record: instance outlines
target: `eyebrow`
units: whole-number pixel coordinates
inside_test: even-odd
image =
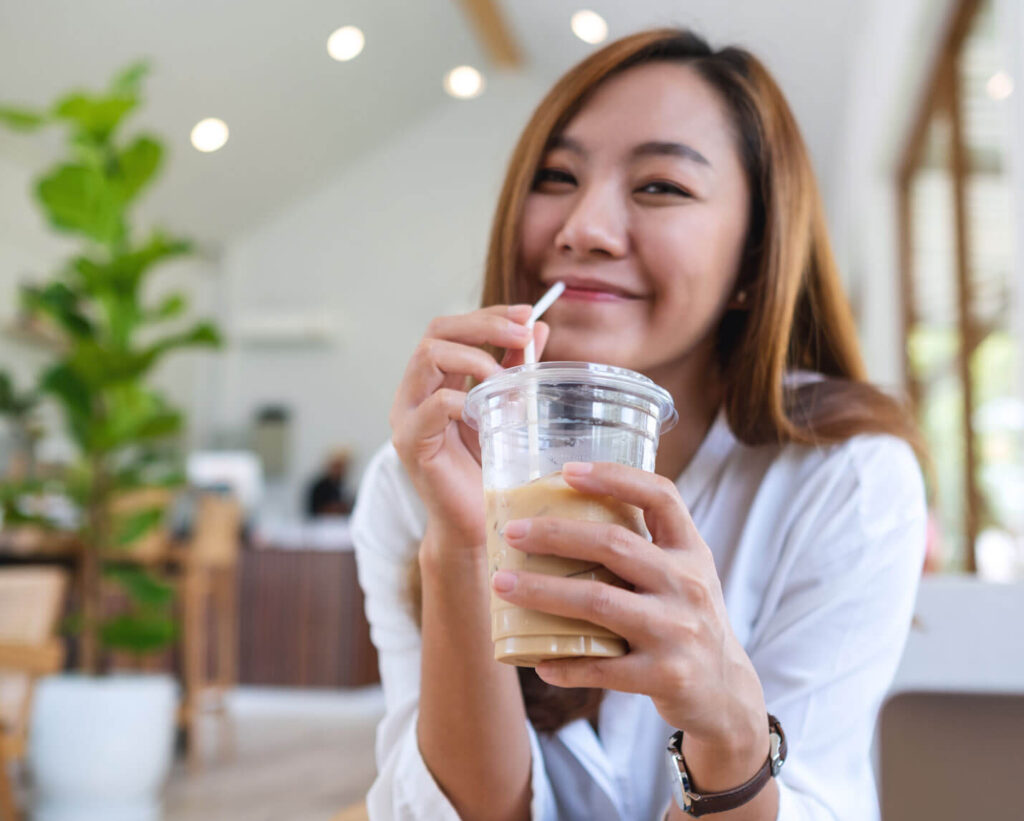
[[[632,158],[647,156],[673,156],[692,161],[710,168],[711,164],[703,154],[687,144],[668,141],[651,141],[635,146],[630,153]],[[587,152],[579,141],[564,135],[556,135],[549,140],[546,150],[564,149],[582,156],[586,156]]]

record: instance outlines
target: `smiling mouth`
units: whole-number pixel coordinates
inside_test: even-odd
[[[560,279],[565,283],[566,287],[561,299],[576,300],[613,302],[618,301],[635,301],[647,298],[607,283],[568,277]],[[558,281],[554,278],[551,282]]]

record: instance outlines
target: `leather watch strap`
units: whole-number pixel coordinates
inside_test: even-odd
[[[687,814],[695,817],[732,810],[747,803],[755,797],[772,777],[777,774],[787,755],[787,743],[780,724],[774,716],[768,715],[769,729],[772,736],[772,748],[766,761],[754,776],[742,785],[731,790],[710,794],[701,794],[691,791],[687,791],[688,805],[684,810]],[[672,744],[680,753],[680,765],[686,767],[681,758],[682,732],[673,735]]]

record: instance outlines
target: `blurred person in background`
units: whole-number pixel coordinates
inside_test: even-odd
[[[307,493],[307,515],[311,518],[324,516],[350,515],[354,505],[354,497],[346,488],[347,475],[352,461],[352,450],[346,446],[331,451],[321,473],[310,484]]]

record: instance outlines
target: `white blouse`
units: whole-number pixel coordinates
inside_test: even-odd
[[[796,445],[747,447],[736,440],[721,413],[676,485],[714,557],[732,627],[758,672],[769,711],[780,719],[789,743],[789,757],[779,776],[779,821],[873,821],[879,814],[869,750],[879,706],[894,675],[907,636],[924,554],[926,509],[921,473],[910,446],[891,436],[858,436],[840,445],[817,448]],[[377,777],[367,797],[371,821],[458,821],[458,816],[424,764],[416,740],[422,640],[405,594],[407,571],[425,531],[425,511],[393,448],[388,444],[375,455],[362,482],[352,523],[358,566],[372,638],[378,650],[386,708],[376,739]],[[575,720],[553,733],[537,733],[527,721],[532,751],[532,821],[658,821],[672,796],[663,754],[672,731],[646,696],[608,691],[600,706],[597,734],[586,719]]]

